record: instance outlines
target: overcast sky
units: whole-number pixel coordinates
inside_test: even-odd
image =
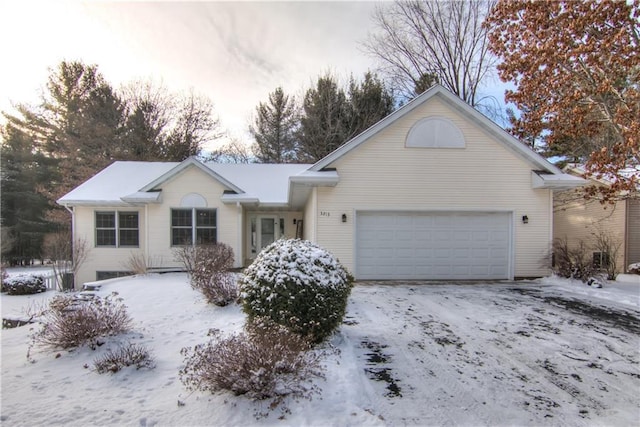
[[[129,81],[149,78],[163,82],[171,91],[194,91],[211,99],[224,127],[234,136],[248,143],[247,127],[257,104],[267,99],[269,93],[281,85],[287,93],[299,94],[313,83],[318,76],[329,70],[345,81],[350,73],[360,78],[366,70],[375,68],[375,60],[362,52],[361,43],[373,29],[371,14],[378,3],[368,2],[82,2],[0,0],[0,38],[3,42],[0,71],[0,110],[8,110],[11,102],[36,102],[45,84],[50,70],[63,60],[81,60],[88,64],[96,64],[107,80],[116,88]]]
[[[54,67],[62,60],[80,59],[88,64],[95,63],[113,86],[142,78],[161,80],[172,91],[185,91],[191,89],[212,99],[223,126],[236,136],[246,140],[246,129],[256,105],[278,86],[282,86],[287,93],[300,93],[320,74],[329,69],[344,79],[352,71],[357,77],[375,66],[373,60],[361,52],[359,43],[365,39],[372,26],[370,16],[375,6],[373,2],[229,2],[150,2],[140,3],[106,2],[34,2],[10,0],[0,2],[0,36],[4,46],[1,53],[3,65],[0,69],[0,109],[7,110],[12,102],[34,102],[45,85],[50,68]]]

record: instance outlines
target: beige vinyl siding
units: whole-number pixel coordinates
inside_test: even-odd
[[[162,185],[161,204],[154,204],[148,205],[149,234],[148,238],[149,256],[157,266],[170,267],[177,267],[181,265],[174,260],[173,249],[171,245],[171,208],[181,208],[181,201],[184,196],[193,193],[198,194],[206,199],[208,209],[216,209],[217,221],[217,241],[228,245],[233,249],[237,265],[242,259],[242,248],[238,246],[238,234],[241,230],[239,226],[237,206],[223,204],[220,199],[225,189],[220,183],[204,172],[193,165]]]
[[[304,239],[316,242],[316,227],[317,205],[317,189],[318,188],[314,187],[311,192],[308,198],[304,208],[303,236]]]
[[[361,210],[400,211],[496,211],[513,213],[515,253],[513,272],[516,277],[538,276],[547,274],[548,270],[541,266],[541,261],[549,249],[551,234],[551,199],[549,190],[531,188],[531,165],[496,141],[436,97],[405,116],[332,164],[341,178],[337,187],[318,187],[317,205],[315,215],[317,219],[317,242],[332,252],[353,272],[354,268],[354,212]],[[448,118],[460,128],[466,141],[466,148],[405,148],[405,138],[412,125],[422,118],[436,115]],[[523,215],[528,215],[529,223],[525,225],[521,220]],[[347,223],[341,223],[342,213],[347,215]]]
[[[77,275],[75,284],[79,287],[84,283],[96,280],[96,271],[127,271],[126,263],[133,253],[141,253],[150,268],[166,268],[181,267],[179,263],[175,261],[170,239],[171,235],[171,208],[180,208],[182,197],[195,192],[205,198],[208,209],[216,209],[217,225],[217,241],[225,243],[232,247],[238,266],[242,264],[242,250],[238,237],[240,231],[237,207],[233,205],[226,205],[219,201],[225,188],[210,176],[196,167],[190,167],[162,185],[161,203],[138,207],[75,207],[75,236],[86,239],[90,248],[89,256]],[[95,248],[95,211],[139,211],[140,248]]]
[[[85,240],[87,244],[88,252],[87,260],[81,265],[75,279],[76,286],[80,287],[85,283],[96,280],[96,271],[128,271],[127,262],[133,254],[145,253],[145,221],[144,208],[136,207],[111,207],[107,206],[93,207],[74,207],[75,233],[76,239]],[[139,222],[139,248],[127,247],[96,247],[95,212],[126,212],[138,212]]]
[[[612,237],[620,245],[616,261],[619,272],[624,271],[625,255],[624,233],[626,218],[626,201],[621,201],[613,205],[607,204],[603,205],[597,200],[584,200],[581,194],[572,190],[559,193],[555,196],[554,221],[554,239],[566,239],[569,247],[576,247],[581,241],[588,245],[593,245],[595,236],[600,233],[604,233]]]
[[[627,256],[625,268],[630,264],[640,262],[640,199],[627,200],[627,245],[626,244],[627,252]]]

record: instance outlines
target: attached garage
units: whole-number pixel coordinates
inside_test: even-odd
[[[481,280],[510,279],[513,275],[511,266],[512,254],[512,214],[508,212],[375,212],[361,211],[356,213],[356,276],[358,280]]]

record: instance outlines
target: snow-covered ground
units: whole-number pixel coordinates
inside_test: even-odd
[[[64,425],[160,425],[167,426],[238,425],[474,425],[637,425],[640,415],[640,285],[620,282],[597,290],[571,281],[556,279],[511,283],[471,284],[357,284],[351,296],[346,320],[331,342],[337,351],[328,352],[324,360],[326,379],[317,381],[321,393],[309,401],[287,402],[291,413],[274,410],[267,416],[255,416],[269,411],[268,404],[226,394],[189,393],[177,378],[183,359],[179,349],[208,341],[206,333],[211,327],[230,332],[241,330],[245,318],[239,306],[217,307],[207,305],[202,297],[189,287],[185,274],[152,275],[108,281],[98,293],[120,292],[136,325],[132,333],[112,339],[94,351],[84,348],[70,352],[49,353],[40,351],[33,352],[34,364],[26,360],[29,326],[2,330],[2,389],[0,418],[3,426]],[[115,374],[98,374],[90,368],[94,359],[125,341],[146,345],[154,354],[157,367],[152,370],[125,369]],[[32,296],[1,296],[3,318],[20,316],[24,307],[52,298],[54,291]]]

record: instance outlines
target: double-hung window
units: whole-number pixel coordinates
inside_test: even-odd
[[[109,212],[95,212],[96,241],[96,246],[101,247],[139,247],[139,219],[138,212],[117,212],[111,211]]]
[[[186,209],[171,209],[171,242],[172,246],[178,246],[196,244],[215,244],[217,241],[217,218],[215,209],[205,209],[190,208]]]

